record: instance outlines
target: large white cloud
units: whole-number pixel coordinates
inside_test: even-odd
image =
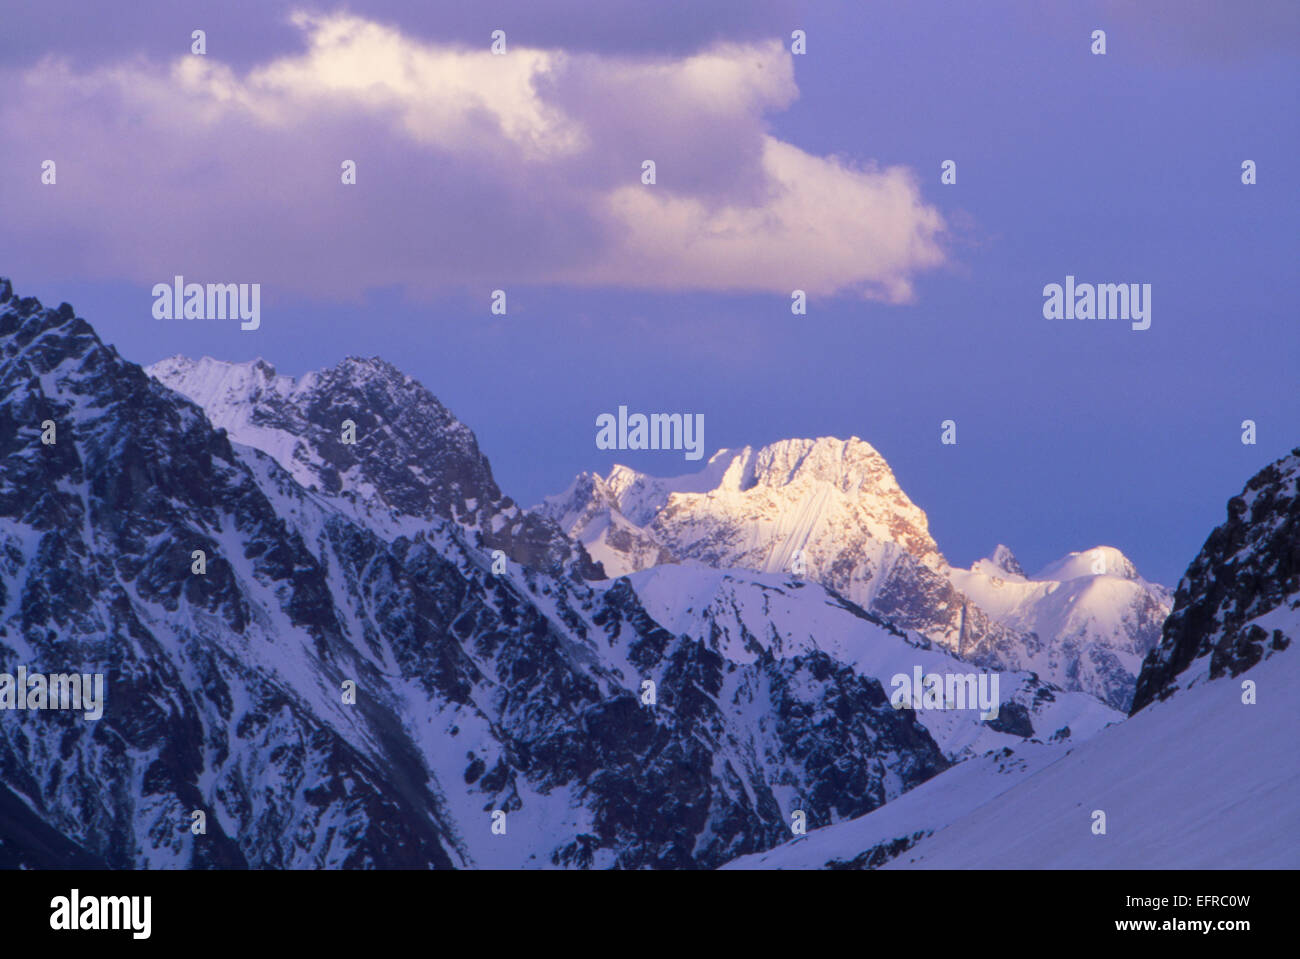
[[[335,295],[394,283],[417,293],[524,282],[734,291],[853,293],[894,301],[910,299],[915,274],[943,263],[944,221],[908,171],[810,154],[771,135],[766,118],[797,100],[792,59],[779,42],[716,46],[685,58],[635,58],[509,46],[507,54],[413,41],[395,28],[347,15],[296,15],[306,48],[240,73],[209,57],[182,55],[170,64],[129,61],[87,70],[50,58],[5,83],[0,119],[10,149],[0,163],[0,194],[8,232],[24,238],[3,268],[16,273],[60,255],[71,270],[151,283],[177,272]],[[58,186],[41,187],[37,171],[45,158],[58,162]],[[341,186],[338,167],[344,158],[358,161],[358,185]],[[641,184],[643,159],[657,162],[658,184]]]

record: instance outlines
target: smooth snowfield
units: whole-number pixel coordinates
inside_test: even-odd
[[[1015,751],[1023,766],[1017,770],[1010,758],[990,755],[958,765],[869,815],[820,830],[764,853],[737,859],[726,868],[821,868],[833,861],[847,862],[878,844],[922,832],[932,832],[882,868],[1300,868],[1300,753],[1294,743],[1300,728],[1293,695],[1300,682],[1300,654],[1291,649],[1275,653],[1241,676],[1199,681],[1082,743],[1054,762],[1034,768],[1041,749],[1027,745]],[[1258,704],[1242,704],[1242,681],[1256,682]],[[1106,835],[1092,833],[1093,810],[1106,812]]]

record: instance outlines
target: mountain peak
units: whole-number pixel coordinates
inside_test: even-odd
[[[261,449],[273,457],[307,488],[316,487],[332,494],[349,490],[410,516],[450,518],[464,508],[464,500],[496,500],[500,495],[471,432],[426,389],[382,359],[349,357],[332,367],[296,378],[278,373],[265,359],[236,363],[204,357],[197,361],[180,355],[152,365],[147,372],[203,408],[214,425],[223,428],[239,443]],[[339,440],[343,423],[354,423],[357,442],[349,445]]]
[[[831,589],[862,591],[875,571],[893,569],[901,553],[930,569],[932,578],[947,565],[929,533],[926,514],[903,493],[885,459],[871,445],[855,436],[845,439],[825,437],[783,439],[764,446],[719,450],[699,472],[668,478],[650,476],[619,464],[611,468],[601,484],[578,482],[538,507],[602,559],[608,569],[640,569],[648,562],[695,561],[769,571],[805,569],[812,578],[823,569]]]
[[[41,373],[49,372],[70,357],[85,357],[90,351],[101,350],[117,355],[112,347],[105,346],[89,323],[77,316],[71,304],[63,302],[56,308],[45,307],[37,297],[19,297],[13,294],[12,284],[5,278],[0,285],[0,305],[0,335],[13,336],[13,345],[7,348],[10,356],[25,355],[33,368]]]
[[[1100,545],[1087,550],[1072,552],[1042,569],[1032,578],[1036,580],[1058,581],[1062,582],[1086,576],[1109,576],[1132,580],[1140,579],[1136,566],[1118,548]]]
[[[855,436],[846,440],[824,436],[815,438],[790,438],[771,443],[757,449],[746,447],[735,455],[723,481],[723,486],[743,491],[759,485],[776,488],[790,485],[804,479],[829,482],[842,492],[855,492],[865,486],[897,489],[897,484],[886,461],[871,445]]]
[[[984,561],[1007,573],[1022,577],[1026,576],[1025,572],[1011,549],[1005,545],[998,544],[990,556]]]
[[[354,382],[375,379],[408,386],[415,382],[410,377],[388,361],[377,356],[367,357],[348,356],[328,370],[321,372],[341,375]]]
[[[583,553],[568,542],[553,523],[523,513],[499,489],[474,434],[424,386],[383,359],[352,357],[325,369],[295,378],[279,374],[262,359],[238,364],[207,358],[172,357],[148,368],[154,378],[200,405],[213,425],[225,429],[232,440],[270,455],[306,489],[342,500],[355,517],[387,534],[439,519],[453,521],[524,565],[555,570],[575,556],[582,575],[596,574]]]
[[[261,358],[244,362],[232,362],[205,356],[195,359],[182,355],[174,355],[145,368],[148,374],[165,385],[183,394],[205,409],[213,425],[225,429],[237,442],[256,445],[241,437],[241,427],[247,418],[247,405],[258,401],[265,396],[274,395],[287,398],[300,386],[292,377],[280,375],[272,365]]]

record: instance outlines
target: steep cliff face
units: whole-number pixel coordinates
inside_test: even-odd
[[[1242,493],[1228,502],[1226,522],[1212,532],[1178,586],[1161,643],[1144,661],[1132,709],[1134,713],[1200,679],[1239,674],[1264,658],[1288,647],[1296,637],[1300,606],[1300,448],[1251,477]]]

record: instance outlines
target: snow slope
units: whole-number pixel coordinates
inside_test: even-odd
[[[1300,725],[1288,693],[1300,684],[1300,657],[1293,652],[1278,654],[1231,681],[1203,683],[1167,701],[1153,705],[1074,750],[1070,755],[1026,780],[995,803],[974,811],[896,861],[897,866],[1047,868],[1300,868],[1300,752],[1293,747]],[[1256,705],[1243,704],[1242,679],[1259,683],[1264,690]],[[1092,834],[1092,810],[1106,812],[1106,836]],[[1291,636],[1300,635],[1294,618],[1287,627]]]
[[[1043,748],[1026,745],[1007,755],[991,754],[957,766],[861,819],[810,832],[807,837],[732,863],[727,868],[822,868],[834,862],[849,862],[891,842],[923,836],[884,868],[1300,868],[1300,753],[1293,745],[1300,728],[1288,691],[1300,684],[1300,655],[1279,653],[1238,678],[1255,680],[1263,691],[1257,705],[1243,705],[1241,682],[1205,682],[1107,729],[1043,766]],[[1106,813],[1106,835],[1092,834],[1094,809]]]

